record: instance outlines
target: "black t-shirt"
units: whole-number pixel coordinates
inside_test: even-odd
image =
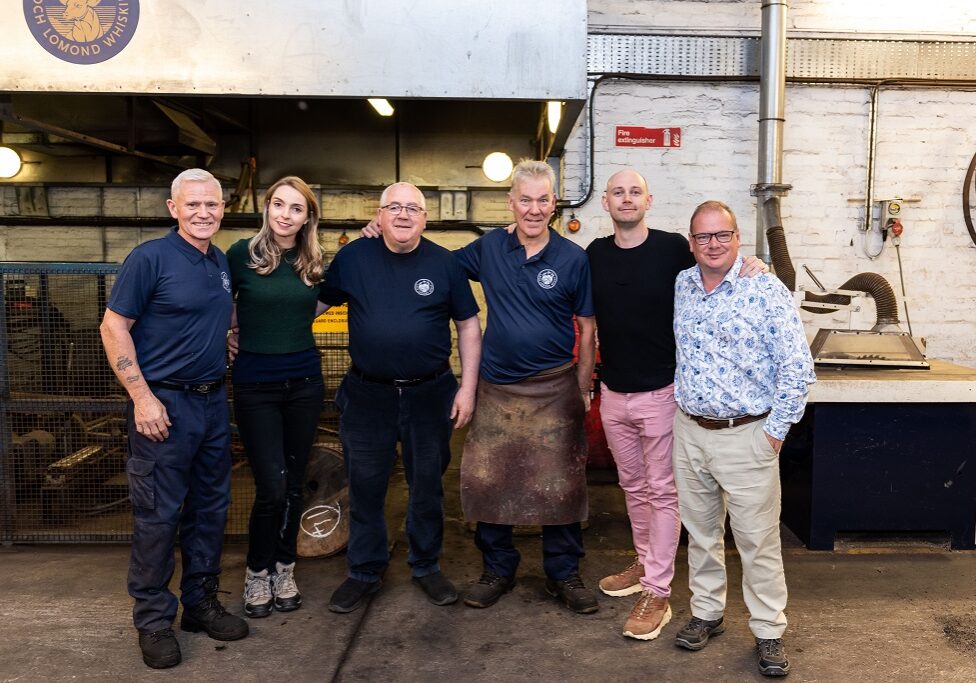
[[[450,320],[462,321],[477,314],[478,308],[467,278],[455,256],[447,250],[423,238],[416,249],[403,255],[389,250],[382,239],[357,239],[340,250],[327,270],[320,299],[331,305],[349,303],[349,353],[354,364],[363,372],[377,377],[407,379],[421,377],[435,372],[449,359],[452,347]]]
[[[593,296],[602,364],[601,379],[613,391],[627,393],[652,391],[666,386],[674,382],[676,348],[673,333],[674,284],[678,272],[696,265],[685,236],[651,229],[648,237],[641,245],[628,249],[617,247],[612,236],[595,239],[587,249],[590,262]]]

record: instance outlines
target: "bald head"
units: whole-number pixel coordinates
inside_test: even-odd
[[[640,173],[633,169],[629,168],[614,173],[608,180],[605,193],[602,198],[602,206],[610,215],[614,225],[615,234],[621,231],[630,231],[640,228],[647,229],[644,223],[645,213],[651,207],[652,197],[648,191],[646,180]]]
[[[648,188],[646,180],[639,172],[632,168],[628,168],[617,172],[610,176],[607,182],[606,188],[606,192],[610,192],[613,187],[620,186],[624,187],[641,186],[646,194]]]
[[[384,242],[389,250],[396,253],[404,253],[412,251],[420,244],[422,234],[426,226],[426,212],[424,195],[414,184],[399,182],[386,187],[381,196],[381,205],[378,211],[376,220],[380,228]]]

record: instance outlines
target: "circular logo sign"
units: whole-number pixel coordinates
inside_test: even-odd
[[[423,296],[428,296],[434,292],[434,283],[428,279],[420,279],[414,284],[414,289],[417,294]]]
[[[326,538],[336,531],[342,518],[342,510],[340,505],[337,501],[334,505],[318,505],[305,510],[300,519],[300,528],[305,534],[318,539]]]
[[[558,278],[556,272],[550,269],[546,269],[539,272],[537,276],[537,284],[544,289],[551,289],[556,285]]]
[[[101,63],[117,55],[130,41],[137,27],[139,16],[139,0],[23,0],[26,21],[36,41],[51,54],[67,62],[80,65]]]

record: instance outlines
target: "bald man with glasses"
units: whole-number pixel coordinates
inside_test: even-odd
[[[332,595],[328,609],[341,614],[357,610],[368,596],[379,590],[390,558],[384,508],[388,484],[396,458],[398,441],[409,491],[406,527],[413,580],[436,606],[450,605],[459,598],[453,583],[442,574],[438,560],[443,547],[443,477],[451,458],[449,443],[454,429],[468,424],[474,409],[481,345],[478,309],[466,275],[452,253],[422,237],[427,215],[424,196],[416,186],[401,182],[388,186],[382,194],[376,220],[382,229],[382,239],[353,241],[339,251],[325,275],[322,300],[331,305],[349,303],[349,353],[353,363],[337,391],[335,402],[340,411],[340,433],[349,482],[350,536],[347,554],[348,576]],[[457,330],[462,369],[460,388],[450,366],[452,321]]]

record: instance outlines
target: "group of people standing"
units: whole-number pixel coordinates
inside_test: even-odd
[[[692,215],[688,238],[645,227],[652,199],[643,176],[630,168],[611,175],[603,199],[615,232],[583,250],[548,227],[556,206],[554,172],[545,162],[524,161],[515,166],[508,201],[516,222],[507,230],[491,231],[453,254],[423,237],[427,213],[423,192],[407,182],[387,187],[366,236],[342,248],[325,272],[317,235],[319,207],[309,187],[299,177],[282,178],[266,192],[261,231],[222,253],[210,243],[224,211],[220,185],[208,172],[193,168],[175,178],[168,206],[178,225],[167,237],[140,245],[125,259],[101,325],[106,354],[130,396],[128,472],[135,520],[128,585],[144,661],[153,668],[175,666],[182,658],[172,627],[179,602],[169,590],[177,531],[182,548],[181,627],[227,641],[247,636],[248,623],[224,610],[216,596],[222,536],[229,496],[230,454],[224,378],[226,337],[232,333],[234,412],[255,480],[244,594],[244,614],[253,618],[301,607],[294,571],[304,472],[325,393],[311,329],[312,320],[333,305],[348,303],[350,367],[335,395],[351,499],[347,578],[330,597],[329,610],[350,613],[380,589],[389,558],[384,502],[399,444],[409,495],[406,526],[412,579],[436,606],[455,603],[459,593],[438,565],[443,543],[443,485],[453,430],[471,423],[461,461],[461,504],[483,558],[482,574],[463,595],[467,606],[487,609],[514,588],[520,556],[513,542],[514,525],[541,525],[546,590],[576,613],[596,612],[600,603],[579,574],[587,506],[583,417],[589,408],[598,329],[602,360],[601,415],[624,492],[637,559],[625,569],[600,581],[599,589],[610,596],[640,594],[623,627],[625,637],[654,640],[671,618],[669,600],[680,527],[688,528],[692,620],[676,634],[676,645],[697,651],[722,630],[725,597],[724,534],[726,511],[743,561],[743,588],[762,674],[787,675],[790,666],[782,643],[786,590],[780,547],[778,453],[790,425],[800,419],[814,371],[792,295],[755,259],[738,256],[739,235],[733,212],[721,202],[705,202]],[[469,279],[482,283],[489,313],[483,339]],[[451,370],[451,325],[456,329],[462,371],[459,385]]]

